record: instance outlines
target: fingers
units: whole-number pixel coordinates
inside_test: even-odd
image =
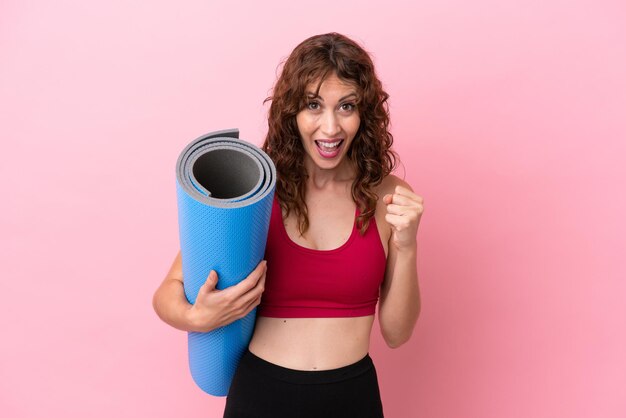
[[[393,194],[387,194],[382,198],[386,204],[386,210],[385,219],[398,232],[411,227],[412,225],[416,227],[423,210],[423,198],[413,193],[410,188],[401,186],[395,186]]]
[[[415,217],[415,214],[419,215],[423,210],[423,198],[415,194],[409,188],[401,186],[395,186],[393,194],[387,194],[383,196],[383,201],[386,205],[387,215],[404,216],[411,218]],[[397,224],[399,220],[392,216],[387,221],[393,224]]]
[[[421,213],[423,210],[423,204],[419,203],[415,201],[409,200],[404,197],[395,197],[398,195],[394,195],[394,203],[389,203],[386,207],[387,213],[398,215],[408,215],[412,214],[416,212]]]
[[[403,216],[410,215],[421,209],[421,206],[417,205],[406,206],[394,204],[389,204],[387,207],[387,213],[397,215]]]
[[[224,290],[224,292],[232,293],[232,297],[238,297],[245,294],[255,288],[258,284],[262,277],[264,279],[267,266],[266,260],[262,260],[252,272],[247,277],[237,284]]]
[[[412,191],[412,190],[406,187],[399,185],[395,187],[394,191],[394,195],[397,195],[406,197],[410,199],[418,201],[422,201],[423,199]]]
[[[383,199],[386,204],[392,203],[396,203],[404,205],[419,204],[423,204],[424,200],[422,197],[411,192],[406,192],[398,193],[397,190],[403,189],[399,186],[398,186],[395,193],[385,195]],[[406,188],[402,190],[407,190]]]
[[[264,291],[265,277],[265,271],[262,276],[258,281],[255,287],[243,295],[232,305],[234,309],[234,313],[237,319],[243,318],[245,316],[253,309],[260,304],[263,291]]]
[[[406,206],[415,206],[421,204],[421,202],[413,198],[410,198],[406,196],[397,194],[393,194],[390,202],[387,204],[396,204]]]
[[[264,270],[263,275],[258,281],[254,288],[251,289],[247,292],[241,296],[242,303],[246,305],[254,303],[257,299],[260,301],[261,296],[265,288],[265,282],[266,274]]]
[[[201,287],[198,292],[208,293],[214,290],[217,284],[218,279],[217,274],[214,270],[211,270],[205,282]]]
[[[244,317],[245,316],[256,307],[260,304],[261,300],[261,296],[259,294],[259,296],[251,300],[245,307],[243,311],[240,316],[240,318]]]
[[[396,215],[387,213],[385,216],[385,219],[389,224],[393,226],[393,228],[399,231],[409,228],[411,225],[411,219],[407,216]]]

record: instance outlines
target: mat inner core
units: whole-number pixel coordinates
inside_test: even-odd
[[[258,165],[250,156],[234,150],[226,149],[218,149],[205,153],[196,160],[193,167],[193,174],[197,182],[210,192],[211,197],[219,199],[228,199],[241,196],[251,191],[258,183],[261,173]]]

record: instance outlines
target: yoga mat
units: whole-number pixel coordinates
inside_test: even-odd
[[[205,282],[211,269],[218,273],[217,289],[223,289],[238,283],[251,273],[264,256],[276,180],[276,170],[270,158],[259,148],[238,138],[239,131],[234,129],[215,132],[204,135],[191,142],[180,154],[176,167],[178,217],[185,295],[190,303],[195,303],[199,289]],[[194,381],[205,392],[215,396],[226,396],[239,361],[250,341],[255,323],[256,313],[255,309],[246,316],[228,325],[206,333],[188,332],[189,367]]]

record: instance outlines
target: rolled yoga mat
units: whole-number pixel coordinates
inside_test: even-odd
[[[176,165],[178,217],[185,294],[190,303],[194,304],[199,290],[205,282],[211,270],[215,270],[218,275],[217,289],[223,289],[236,284],[249,275],[263,258],[268,231],[276,180],[275,166],[267,155],[257,147],[238,138],[240,132],[236,129],[209,133],[194,140],[180,154]],[[189,366],[193,379],[202,390],[214,396],[226,396],[239,361],[250,341],[255,323],[256,313],[255,309],[246,316],[228,325],[206,333],[188,332]]]

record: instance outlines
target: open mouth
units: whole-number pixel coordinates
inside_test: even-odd
[[[344,140],[340,139],[342,140],[338,140],[330,142],[324,141],[320,141],[316,140],[315,142],[319,151],[322,156],[327,158],[331,158],[337,155],[344,141]]]

